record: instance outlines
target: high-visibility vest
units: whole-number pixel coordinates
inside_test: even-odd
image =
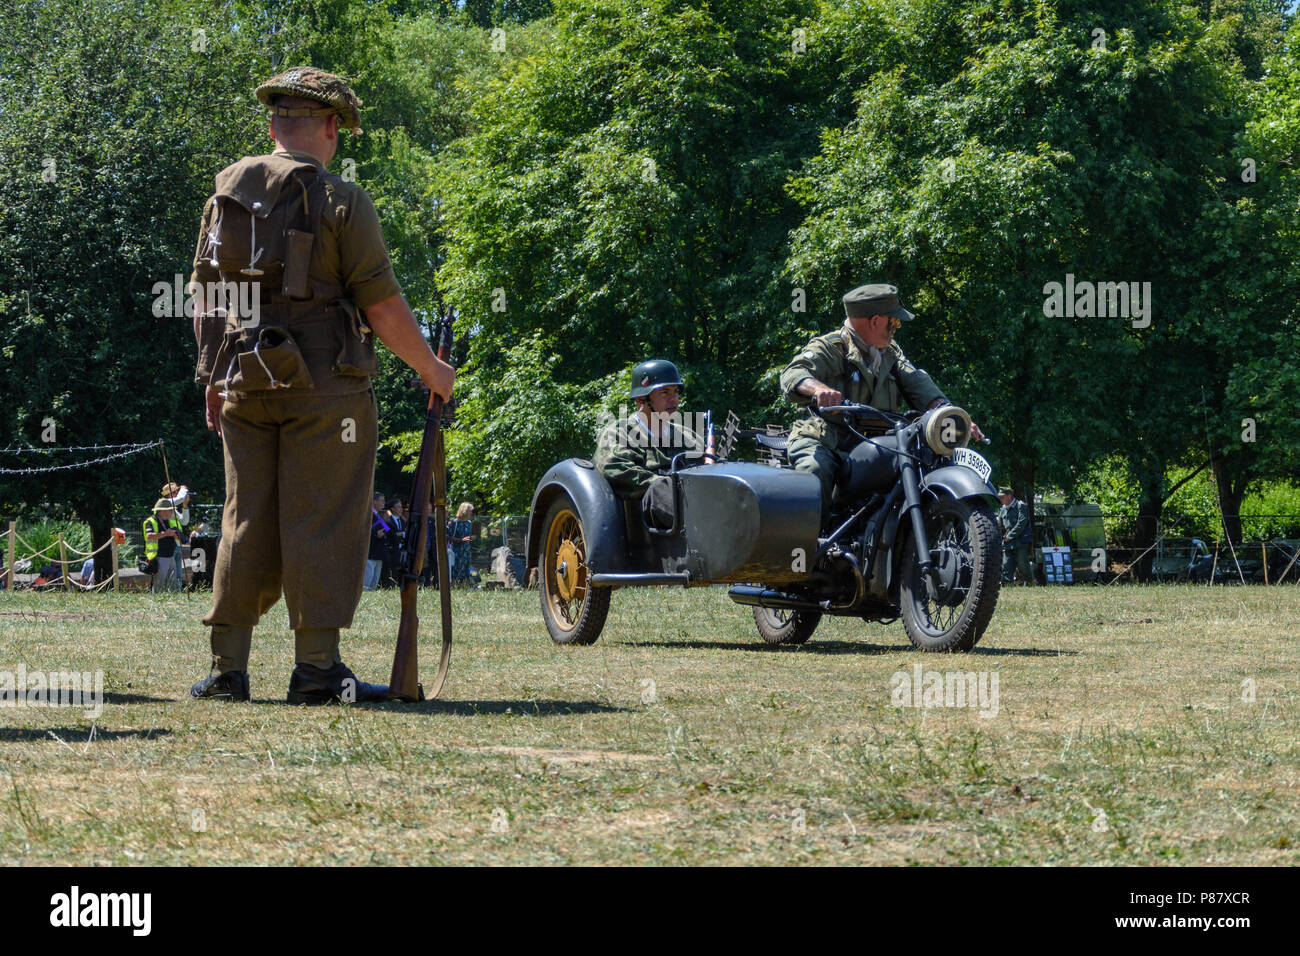
[[[149,540],[147,536],[150,533],[158,533],[164,529],[155,514],[144,520],[143,527],[146,535],[145,542],[145,559],[151,561],[158,555],[158,540]],[[166,526],[174,529],[179,533],[182,529],[181,524],[174,516],[166,521]],[[179,540],[177,543],[179,548]]]

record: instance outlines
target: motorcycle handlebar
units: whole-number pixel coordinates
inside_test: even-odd
[[[811,406],[817,414],[824,414],[831,413],[849,415],[860,417],[872,416],[891,421],[903,421],[905,417],[886,412],[869,405],[848,402],[837,405],[821,407]]]

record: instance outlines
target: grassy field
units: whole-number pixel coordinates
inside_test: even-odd
[[[459,593],[455,600],[457,643],[444,700],[417,704],[292,709],[284,704],[293,648],[282,604],[255,637],[251,705],[189,701],[187,686],[207,672],[204,596],[0,594],[0,670],[104,670],[107,704],[93,723],[75,709],[0,708],[0,863],[152,864],[719,863],[1296,864],[1300,830],[1299,588],[1166,587],[1007,590],[975,654],[925,656],[911,650],[900,628],[828,619],[802,650],[760,646],[749,614],[716,589],[617,592],[605,633],[592,648],[555,648],[545,634],[534,593]],[[397,594],[366,594],[343,655],[363,679],[386,680],[395,636]],[[918,665],[929,671],[981,671],[998,707],[898,707],[896,685]],[[427,678],[436,656],[431,637],[421,662]],[[425,596],[424,620],[436,621],[432,596]]]

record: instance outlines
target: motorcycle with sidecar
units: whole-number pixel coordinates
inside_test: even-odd
[[[590,460],[569,459],[549,468],[535,489],[529,520],[526,562],[538,571],[542,614],[552,640],[560,644],[592,644],[601,635],[614,589],[634,586],[727,584],[732,601],[751,607],[760,637],[769,644],[806,643],[824,615],[859,617],[868,622],[891,623],[900,617],[911,644],[924,651],[969,651],[980,640],[992,617],[1000,590],[1002,543],[993,511],[996,500],[988,461],[970,449],[971,416],[955,405],[897,416],[865,405],[845,404],[813,411],[841,422],[860,438],[837,477],[828,526],[821,528],[820,484],[812,474],[746,462],[701,462],[700,453],[678,455],[669,474],[674,508],[671,528],[651,527],[636,502],[618,498]]]

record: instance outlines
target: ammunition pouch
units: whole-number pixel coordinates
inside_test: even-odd
[[[378,364],[373,333],[365,321],[360,311],[350,299],[342,298],[337,301],[337,307],[342,314],[333,325],[335,332],[335,356],[331,370],[333,374],[343,376],[367,377],[376,374]]]
[[[211,383],[218,368],[224,368],[217,363],[224,343],[227,319],[226,310],[218,309],[211,312],[201,314],[199,323],[198,357],[195,374],[195,382],[205,386]]]
[[[271,325],[247,329],[239,328],[227,331],[216,359],[216,372],[211,384],[227,391],[248,392],[290,388],[309,389],[315,386],[298,344],[285,328]]]

